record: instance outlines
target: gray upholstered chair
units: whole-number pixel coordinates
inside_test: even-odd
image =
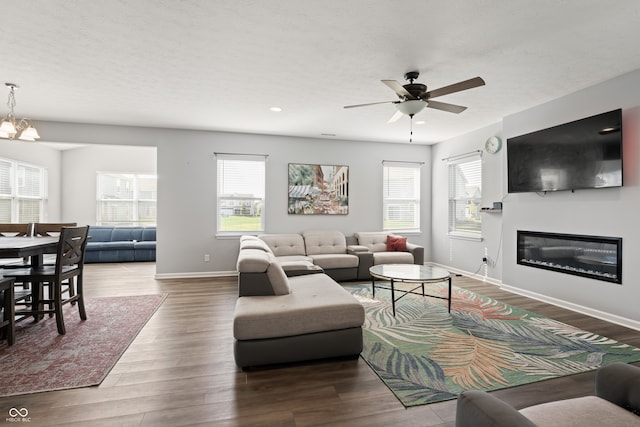
[[[456,427],[536,427],[555,426],[559,427],[574,426],[586,427],[593,426],[640,426],[640,367],[621,363],[613,363],[600,368],[596,374],[595,387],[595,395],[545,403],[518,410],[489,393],[475,390],[463,392],[458,398],[456,412]]]

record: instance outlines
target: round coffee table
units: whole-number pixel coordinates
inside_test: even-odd
[[[376,287],[391,290],[393,315],[395,316],[395,302],[409,294],[416,294],[429,297],[448,300],[448,310],[450,313],[451,307],[452,284],[450,272],[442,268],[423,265],[409,264],[381,264],[370,267],[369,271],[372,278],[372,291],[374,299]],[[424,283],[430,283],[443,282],[448,280],[448,297],[425,294],[424,287]],[[410,283],[419,283],[419,285],[409,290],[395,288],[395,282]],[[390,282],[390,287],[376,285],[376,279],[382,279]],[[396,290],[403,293],[397,299],[395,296]],[[415,291],[421,287],[421,293]]]

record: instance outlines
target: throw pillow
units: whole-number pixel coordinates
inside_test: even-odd
[[[406,243],[407,239],[406,237],[388,236],[387,239],[387,250],[392,252],[396,251],[405,252],[407,251]]]

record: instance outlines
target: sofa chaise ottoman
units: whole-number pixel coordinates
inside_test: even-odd
[[[237,265],[240,276],[245,275],[245,281],[239,280],[239,297],[236,302],[233,321],[235,363],[242,368],[338,357],[357,357],[362,350],[362,325],[364,321],[364,309],[358,300],[327,275],[314,270],[309,274],[288,277],[281,265],[270,252],[245,246],[241,253]]]

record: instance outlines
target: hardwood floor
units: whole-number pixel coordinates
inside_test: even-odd
[[[235,366],[233,356],[232,315],[237,293],[235,277],[174,280],[154,280],[154,263],[128,263],[124,264],[88,264],[85,271],[86,297],[119,296],[167,292],[169,296],[100,386],[11,397],[0,398],[0,422],[12,407],[29,409],[30,426],[174,426],[191,425],[214,426],[416,426],[454,426],[455,401],[405,409],[362,359],[317,362],[275,368],[241,371]],[[498,287],[458,275],[454,280],[454,284],[587,330],[640,347],[640,332],[502,291]],[[493,392],[518,408],[547,401],[592,394],[594,373],[586,373]]]

